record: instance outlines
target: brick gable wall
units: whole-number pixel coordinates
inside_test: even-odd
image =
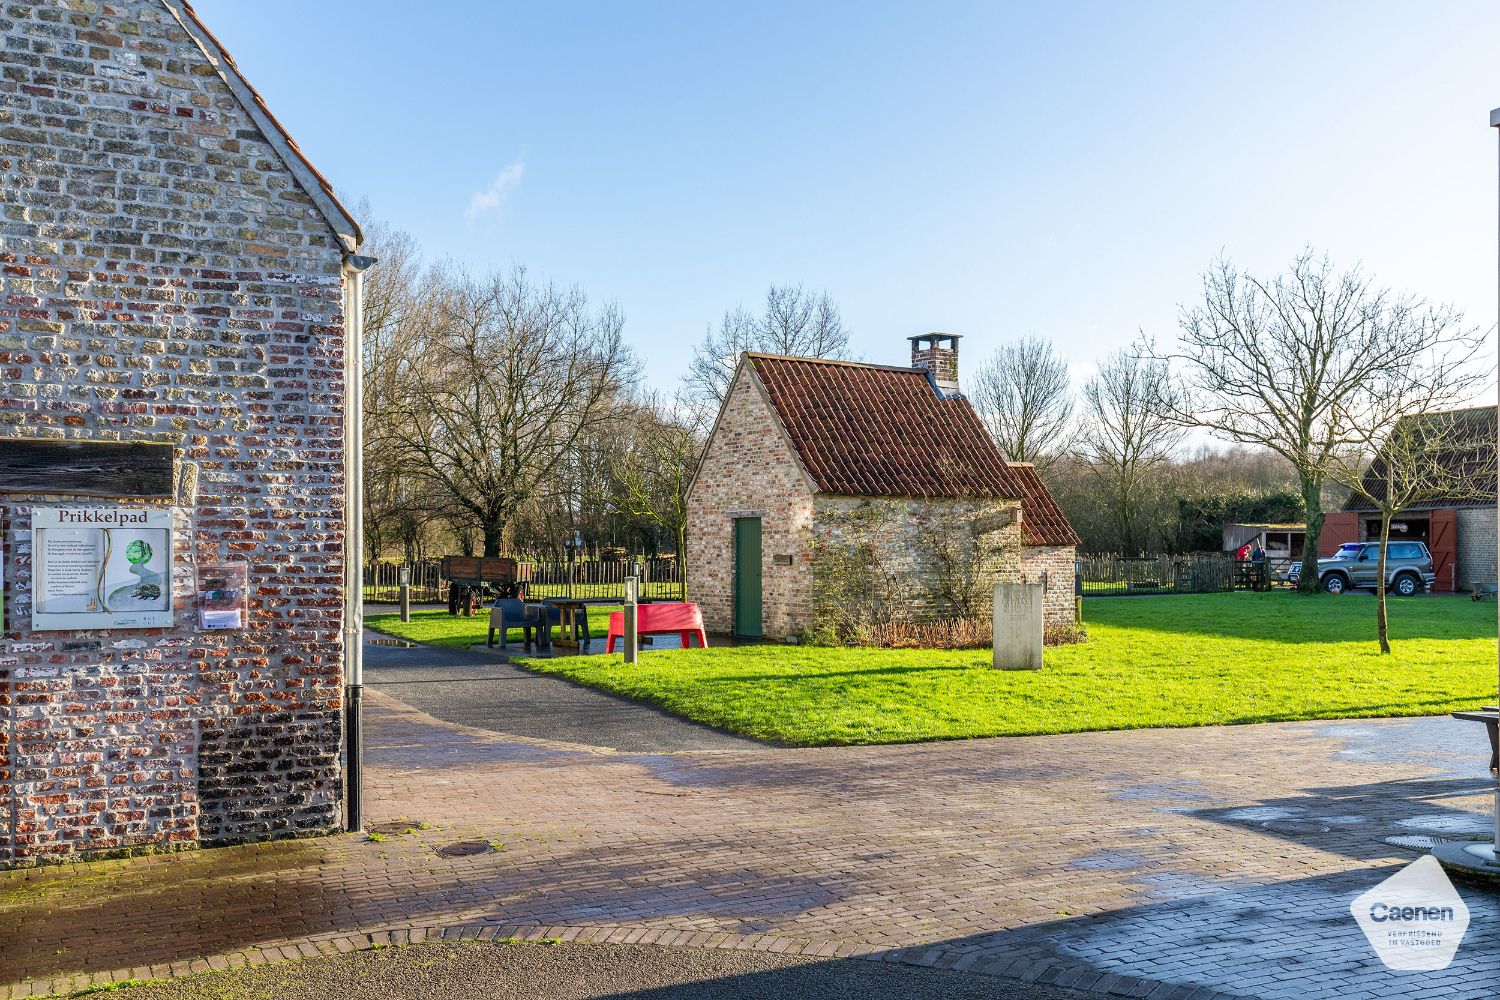
[[[0,644],[0,779],[13,784],[0,799],[0,867],[99,853],[272,837],[328,830],[338,824],[341,792],[342,299],[341,253],[325,221],[188,36],[155,0],[8,4],[0,9],[0,442],[9,437],[171,442],[180,463],[199,472],[197,497],[149,503],[173,506],[177,532],[173,628],[78,632],[31,632],[31,506],[111,504],[111,499],[0,494],[0,528],[4,533],[8,628]],[[251,625],[235,633],[199,633],[190,608],[194,555],[243,558],[251,569]]]
[[[813,495],[799,471],[799,463],[775,423],[775,418],[748,368],[742,368],[732,385],[688,497],[688,599],[700,604],[708,631],[728,634],[734,627],[734,512],[761,511],[763,628],[765,636],[779,638],[795,634],[802,627],[811,599],[809,547],[813,517]],[[792,557],[790,565],[775,560],[778,555]]]

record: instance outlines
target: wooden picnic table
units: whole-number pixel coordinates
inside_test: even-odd
[[[560,634],[555,641],[558,646],[587,649],[590,645],[590,637],[587,614],[587,602],[580,600],[558,599],[549,599],[546,603],[559,611],[560,623]]]
[[[1453,718],[1468,721],[1485,722],[1492,753],[1489,766],[1492,772],[1500,772],[1500,706],[1487,706],[1478,711],[1456,712],[1452,713]]]

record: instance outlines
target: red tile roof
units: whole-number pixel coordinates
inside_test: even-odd
[[[820,492],[845,496],[900,497],[997,497],[1020,500],[1027,494],[966,398],[940,396],[923,370],[751,353],[749,359],[804,466]]]
[[[1010,470],[1026,491],[1022,504],[1022,521],[1029,545],[1078,546],[1082,541],[1070,524],[1031,463],[1009,463]]]

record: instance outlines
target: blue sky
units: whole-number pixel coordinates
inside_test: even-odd
[[[344,193],[419,238],[428,254],[480,268],[523,262],[540,274],[619,302],[652,383],[671,387],[706,326],[735,304],[758,305],[769,283],[802,283],[835,296],[865,360],[905,363],[907,335],[934,329],[961,333],[967,366],[1006,338],[1030,332],[1051,336],[1081,373],[1141,328],[1168,338],[1203,269],[1221,250],[1252,269],[1278,269],[1305,243],[1364,266],[1386,284],[1458,305],[1485,328],[1495,315],[1496,141],[1487,112],[1500,104],[1500,4],[1485,2],[863,4],[533,4],[327,0],[196,0],[195,6],[316,164]]]

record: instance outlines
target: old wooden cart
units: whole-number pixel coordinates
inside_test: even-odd
[[[521,579],[520,567],[516,560],[506,557],[444,556],[441,561],[441,574],[449,583],[449,615],[472,615],[480,599],[486,597],[525,598],[525,581]]]

